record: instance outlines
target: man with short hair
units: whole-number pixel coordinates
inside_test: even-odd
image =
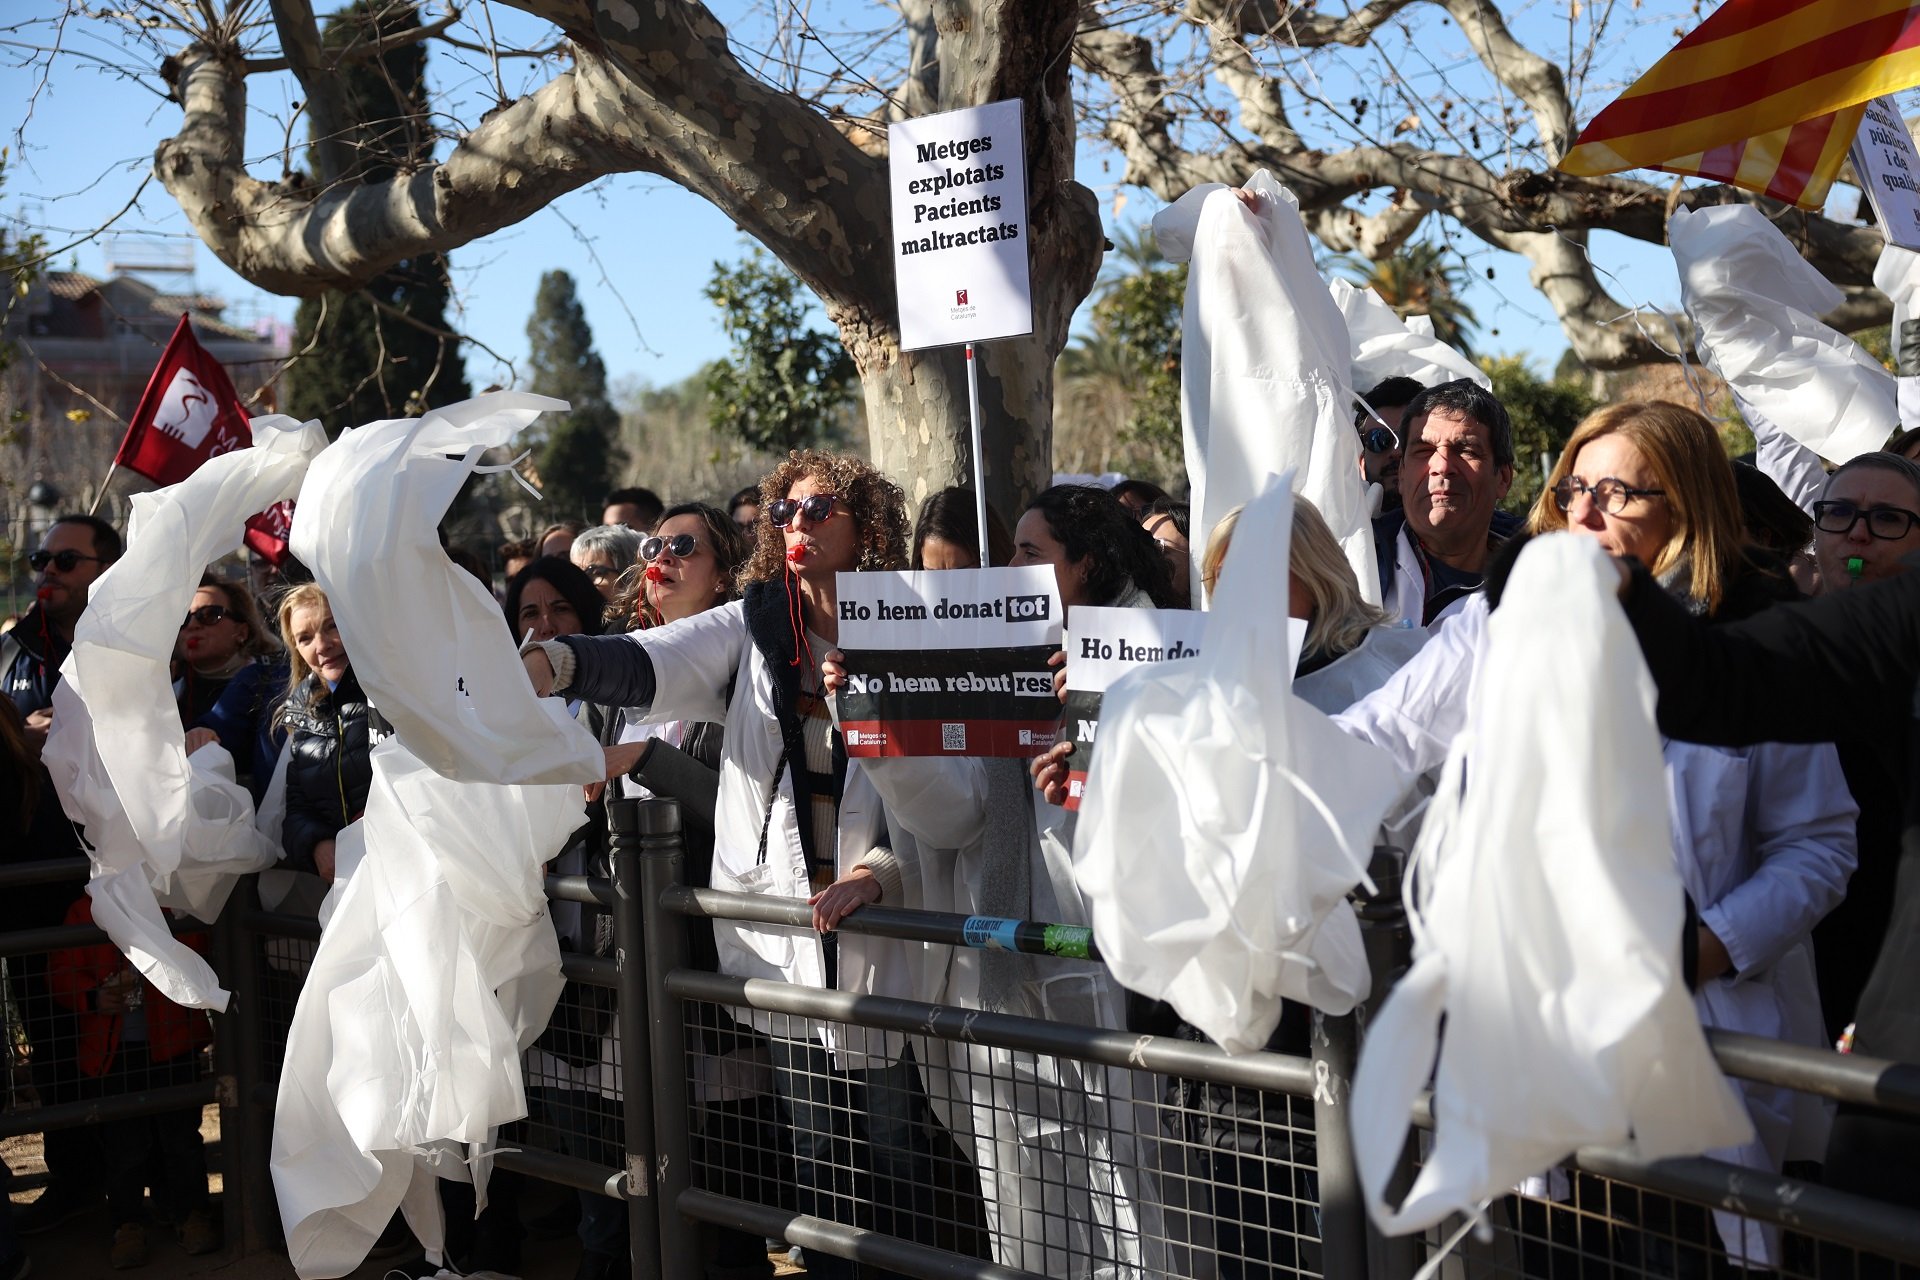
[[[1403,508],[1377,516],[1373,527],[1385,609],[1408,624],[1429,627],[1458,610],[1466,598],[1479,589],[1492,550],[1522,528],[1522,518],[1496,509],[1513,481],[1514,446],[1508,414],[1491,393],[1470,380],[1460,379],[1427,389],[1405,406],[1403,459],[1397,481]]]
[[[1401,505],[1398,481],[1402,457],[1403,429],[1406,407],[1425,390],[1424,385],[1411,377],[1393,376],[1382,380],[1360,397],[1364,407],[1356,409],[1355,424],[1362,446],[1361,468],[1366,483],[1382,485],[1382,511],[1397,510]]]
[[[644,536],[652,531],[664,512],[664,503],[656,493],[644,487],[626,487],[610,492],[605,499],[602,525],[623,525]]]
[[[0,676],[8,696],[24,718],[29,745],[36,758],[43,747],[50,722],[52,693],[60,678],[60,668],[72,645],[75,626],[86,606],[90,585],[121,553],[124,544],[110,523],[89,515],[72,514],[61,516],[46,532],[40,550],[28,558],[36,574],[36,602],[13,630],[0,637]]]
[[[94,581],[123,551],[122,539],[110,523],[90,515],[62,515],[46,532],[40,548],[28,560],[37,574],[35,603],[12,631],[0,636],[0,684],[25,721],[29,748],[38,760],[50,729],[52,697]],[[54,1001],[47,978],[47,953],[31,953],[11,961],[10,994],[30,1047],[31,1079],[43,1102],[52,1105],[81,1101],[87,1089],[77,1063],[78,1025],[73,1011]],[[13,1212],[15,1229],[24,1236],[45,1232],[97,1203],[104,1185],[96,1129],[83,1126],[46,1131],[42,1146],[50,1180],[40,1199]],[[13,847],[0,847],[0,861],[72,858],[82,853],[73,828],[62,813],[49,775],[40,767],[40,797],[31,831]],[[0,929],[29,929],[62,924],[69,904],[84,891],[84,876],[12,892],[0,908]]]

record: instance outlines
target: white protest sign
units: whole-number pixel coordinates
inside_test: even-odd
[[[1069,765],[1067,809],[1078,810],[1085,789],[1104,693],[1118,677],[1144,664],[1193,657],[1199,653],[1209,615],[1197,611],[1079,606],[1074,607],[1074,625],[1067,641],[1067,693],[1062,730],[1076,746]]]
[[[1920,251],[1920,156],[1893,97],[1880,97],[1868,103],[1850,152],[1857,179],[1870,200],[1889,243]]]
[[[1021,101],[1016,99],[892,123],[889,129],[889,175],[902,351],[1030,334],[1033,328],[1027,242],[1028,229]]]
[[[848,757],[965,755],[1027,757],[1045,750],[1054,740],[1060,711],[1048,659],[1060,641],[1062,611],[1053,570],[1047,566],[969,570],[843,573],[837,578],[838,637],[848,681],[839,698],[841,730]]]

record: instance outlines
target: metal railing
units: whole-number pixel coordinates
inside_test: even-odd
[[[546,1115],[503,1137],[498,1167],[623,1203],[635,1278],[692,1274],[688,1260],[715,1256],[727,1237],[786,1239],[825,1272],[839,1259],[912,1276],[1001,1280],[1039,1275],[1326,1276],[1346,1280],[1407,1280],[1437,1252],[1438,1235],[1382,1239],[1365,1218],[1343,1109],[1365,1018],[1314,1018],[1302,1052],[1231,1054],[1196,1039],[1122,1031],[1029,1008],[996,1011],[732,976],[689,967],[689,928],[717,919],[809,932],[807,904],[686,886],[679,807],[668,800],[609,804],[611,877],[550,877],[549,898],[611,913],[613,955],[563,957],[570,992],[612,992],[612,1146],[603,1160],[571,1154],[564,1121]],[[1646,1163],[1612,1151],[1581,1151],[1543,1188],[1489,1206],[1490,1238],[1468,1238],[1437,1272],[1444,1277],[1731,1275],[1712,1214],[1776,1229],[1781,1246],[1769,1270],[1791,1280],[1904,1274],[1920,1265],[1920,1213],[1794,1177],[1758,1173],[1704,1157]],[[234,1000],[216,1020],[213,1075],[190,1086],[59,1103],[0,1116],[0,1134],[97,1123],[219,1101],[229,1246],[246,1254],[275,1246],[280,1235],[267,1167],[277,1068],[299,976],[267,962],[266,943],[319,938],[313,919],[261,909],[251,882],[242,882],[214,930],[213,959]],[[1708,1033],[1726,1074],[1908,1119],[1920,1118],[1920,1066],[1850,1057],[1731,1033]],[[841,921],[840,936],[888,938],[966,953],[995,944],[1032,959],[1036,981],[1089,972],[1100,952],[1086,930],[871,906]],[[881,1220],[893,1152],[817,1118],[857,1114],[859,1098],[900,1112],[916,1160],[897,1213]],[[1040,1153],[1024,1218],[984,1129],[1042,1121],[1082,1132]],[[825,1030],[884,1064],[904,1044],[918,1074],[774,1061]],[[0,934],[0,959],[42,956],[105,940],[97,928],[62,926]],[[1359,910],[1376,974],[1404,964],[1404,934],[1393,902],[1381,899]],[[847,1187],[797,1194],[795,1144],[815,1140]],[[0,891],[79,878],[85,863],[72,860],[0,868]],[[829,1099],[812,1113],[779,1099],[782,1080]],[[1411,1185],[1423,1151],[1410,1139],[1394,1195]],[[1432,1128],[1423,1099],[1411,1123]]]

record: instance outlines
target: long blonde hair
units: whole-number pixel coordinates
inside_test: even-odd
[[[276,613],[278,626],[288,659],[289,667],[289,679],[283,703],[291,704],[295,694],[312,671],[299,652],[291,625],[292,615],[302,608],[317,607],[331,612],[330,602],[324,591],[315,583],[308,582],[294,586],[282,596]]]
[[[1323,517],[1307,498],[1294,496],[1288,571],[1307,589],[1313,605],[1303,649],[1303,657],[1346,654],[1361,643],[1370,628],[1389,622],[1389,616],[1364,600],[1350,562]],[[1232,509],[1211,531],[1201,564],[1202,582],[1210,598],[1222,568],[1243,506]]]
[[[1555,486],[1572,472],[1575,460],[1586,443],[1607,435],[1619,433],[1636,447],[1663,493],[1668,507],[1672,523],[1669,538],[1648,568],[1659,578],[1685,562],[1689,572],[1688,594],[1711,614],[1718,611],[1728,585],[1744,561],[1746,539],[1731,465],[1713,423],[1692,409],[1669,401],[1615,403],[1592,412],[1575,428],[1528,518],[1529,532],[1537,533],[1567,530],[1569,521],[1552,494]]]

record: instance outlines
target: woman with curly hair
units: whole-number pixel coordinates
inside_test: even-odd
[[[932,848],[960,848],[977,834],[981,764],[968,758],[888,762],[913,779],[913,812],[889,813],[860,759],[847,759],[824,696],[819,663],[838,641],[838,574],[905,568],[908,525],[901,489],[857,456],[794,452],[762,482],[755,545],[741,574],[742,600],[613,638],[570,636],[524,648],[529,673],[538,689],[622,707],[651,721],[724,721],[711,880],[713,888],[811,900],[815,933],[737,921],[713,921],[719,967],[726,973],[878,995],[915,997],[928,979],[923,948],[893,939],[832,933],[845,914],[872,901],[917,905],[919,872],[910,853],[891,849],[890,819]],[[780,1115],[790,1129],[801,1212],[843,1219],[857,1204],[862,1226],[930,1244],[931,1135],[913,1061],[897,1034],[846,1043],[831,1025],[816,1025],[798,1036],[784,1024],[769,1039]],[[851,1276],[851,1264],[825,1255],[811,1260],[822,1276]],[[771,1021],[762,1013],[755,1024],[771,1034]]]

